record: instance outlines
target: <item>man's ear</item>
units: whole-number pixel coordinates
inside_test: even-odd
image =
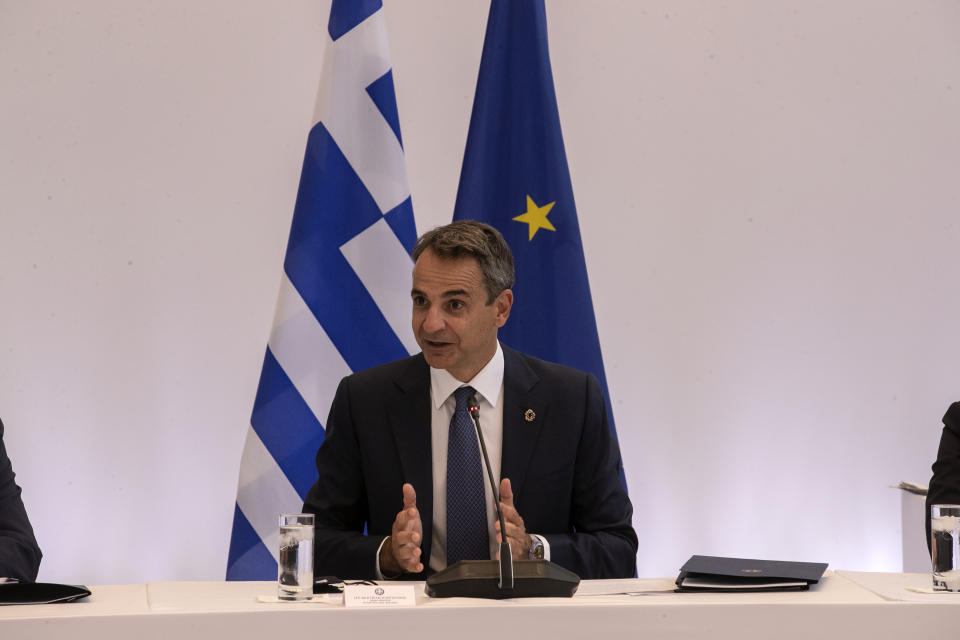
[[[506,289],[501,292],[493,302],[496,308],[496,325],[498,328],[504,326],[509,316],[513,302],[513,294],[511,289]]]

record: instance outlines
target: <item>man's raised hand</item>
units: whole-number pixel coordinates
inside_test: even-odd
[[[511,554],[514,560],[528,559],[532,540],[526,532],[523,520],[514,506],[511,484],[509,478],[503,478],[500,484],[500,505],[506,527],[506,536],[511,548]],[[498,519],[495,524],[497,532],[497,543],[501,542],[500,524]]]
[[[420,560],[421,556],[421,546],[423,534],[422,523],[419,512],[416,506],[416,494],[412,484],[406,483],[402,486],[403,498],[403,508],[397,515],[393,524],[390,538],[382,547],[380,557],[381,572],[385,575],[409,572],[418,573],[423,571],[423,565]]]

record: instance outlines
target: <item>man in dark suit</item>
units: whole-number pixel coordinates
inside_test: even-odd
[[[465,454],[455,428],[462,407],[460,387],[475,392],[494,473],[500,477],[499,491],[513,558],[548,558],[585,578],[632,577],[638,541],[631,524],[632,506],[619,480],[620,453],[608,427],[603,396],[597,381],[588,374],[527,356],[498,344],[497,331],[507,321],[513,300],[513,259],[502,235],[490,226],[471,221],[460,221],[432,230],[419,239],[413,253],[412,322],[421,354],[354,374],[342,380],[332,404],[324,442],[317,454],[318,479],[307,495],[303,511],[316,514],[315,563],[316,573],[351,578],[401,577],[419,579],[459,559],[495,556],[501,533],[495,521],[491,487],[477,485],[480,515],[463,514],[459,493],[474,481],[463,478],[464,468],[479,464],[475,434]],[[460,552],[464,530],[479,531],[482,538],[469,555]]]
[[[15,476],[3,442],[3,424],[0,420],[0,577],[7,577],[32,582],[36,579],[42,554],[38,546],[21,498],[21,489],[15,482]]]
[[[926,503],[926,512],[925,516],[928,550],[931,544],[930,533],[930,506],[937,504],[960,504],[960,402],[954,402],[948,409],[943,418],[944,427],[942,433],[937,458],[932,467],[933,475],[930,482]]]

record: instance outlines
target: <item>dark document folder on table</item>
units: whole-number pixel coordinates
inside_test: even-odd
[[[814,563],[749,559],[693,555],[683,566],[676,581],[678,592],[697,591],[769,591],[806,590],[811,585],[819,581],[827,567],[827,563]]]

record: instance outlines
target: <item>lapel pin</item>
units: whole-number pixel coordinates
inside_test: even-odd
[[[525,420],[528,422],[532,422],[535,420],[536,416],[535,412],[531,409],[527,409],[524,415]]]

